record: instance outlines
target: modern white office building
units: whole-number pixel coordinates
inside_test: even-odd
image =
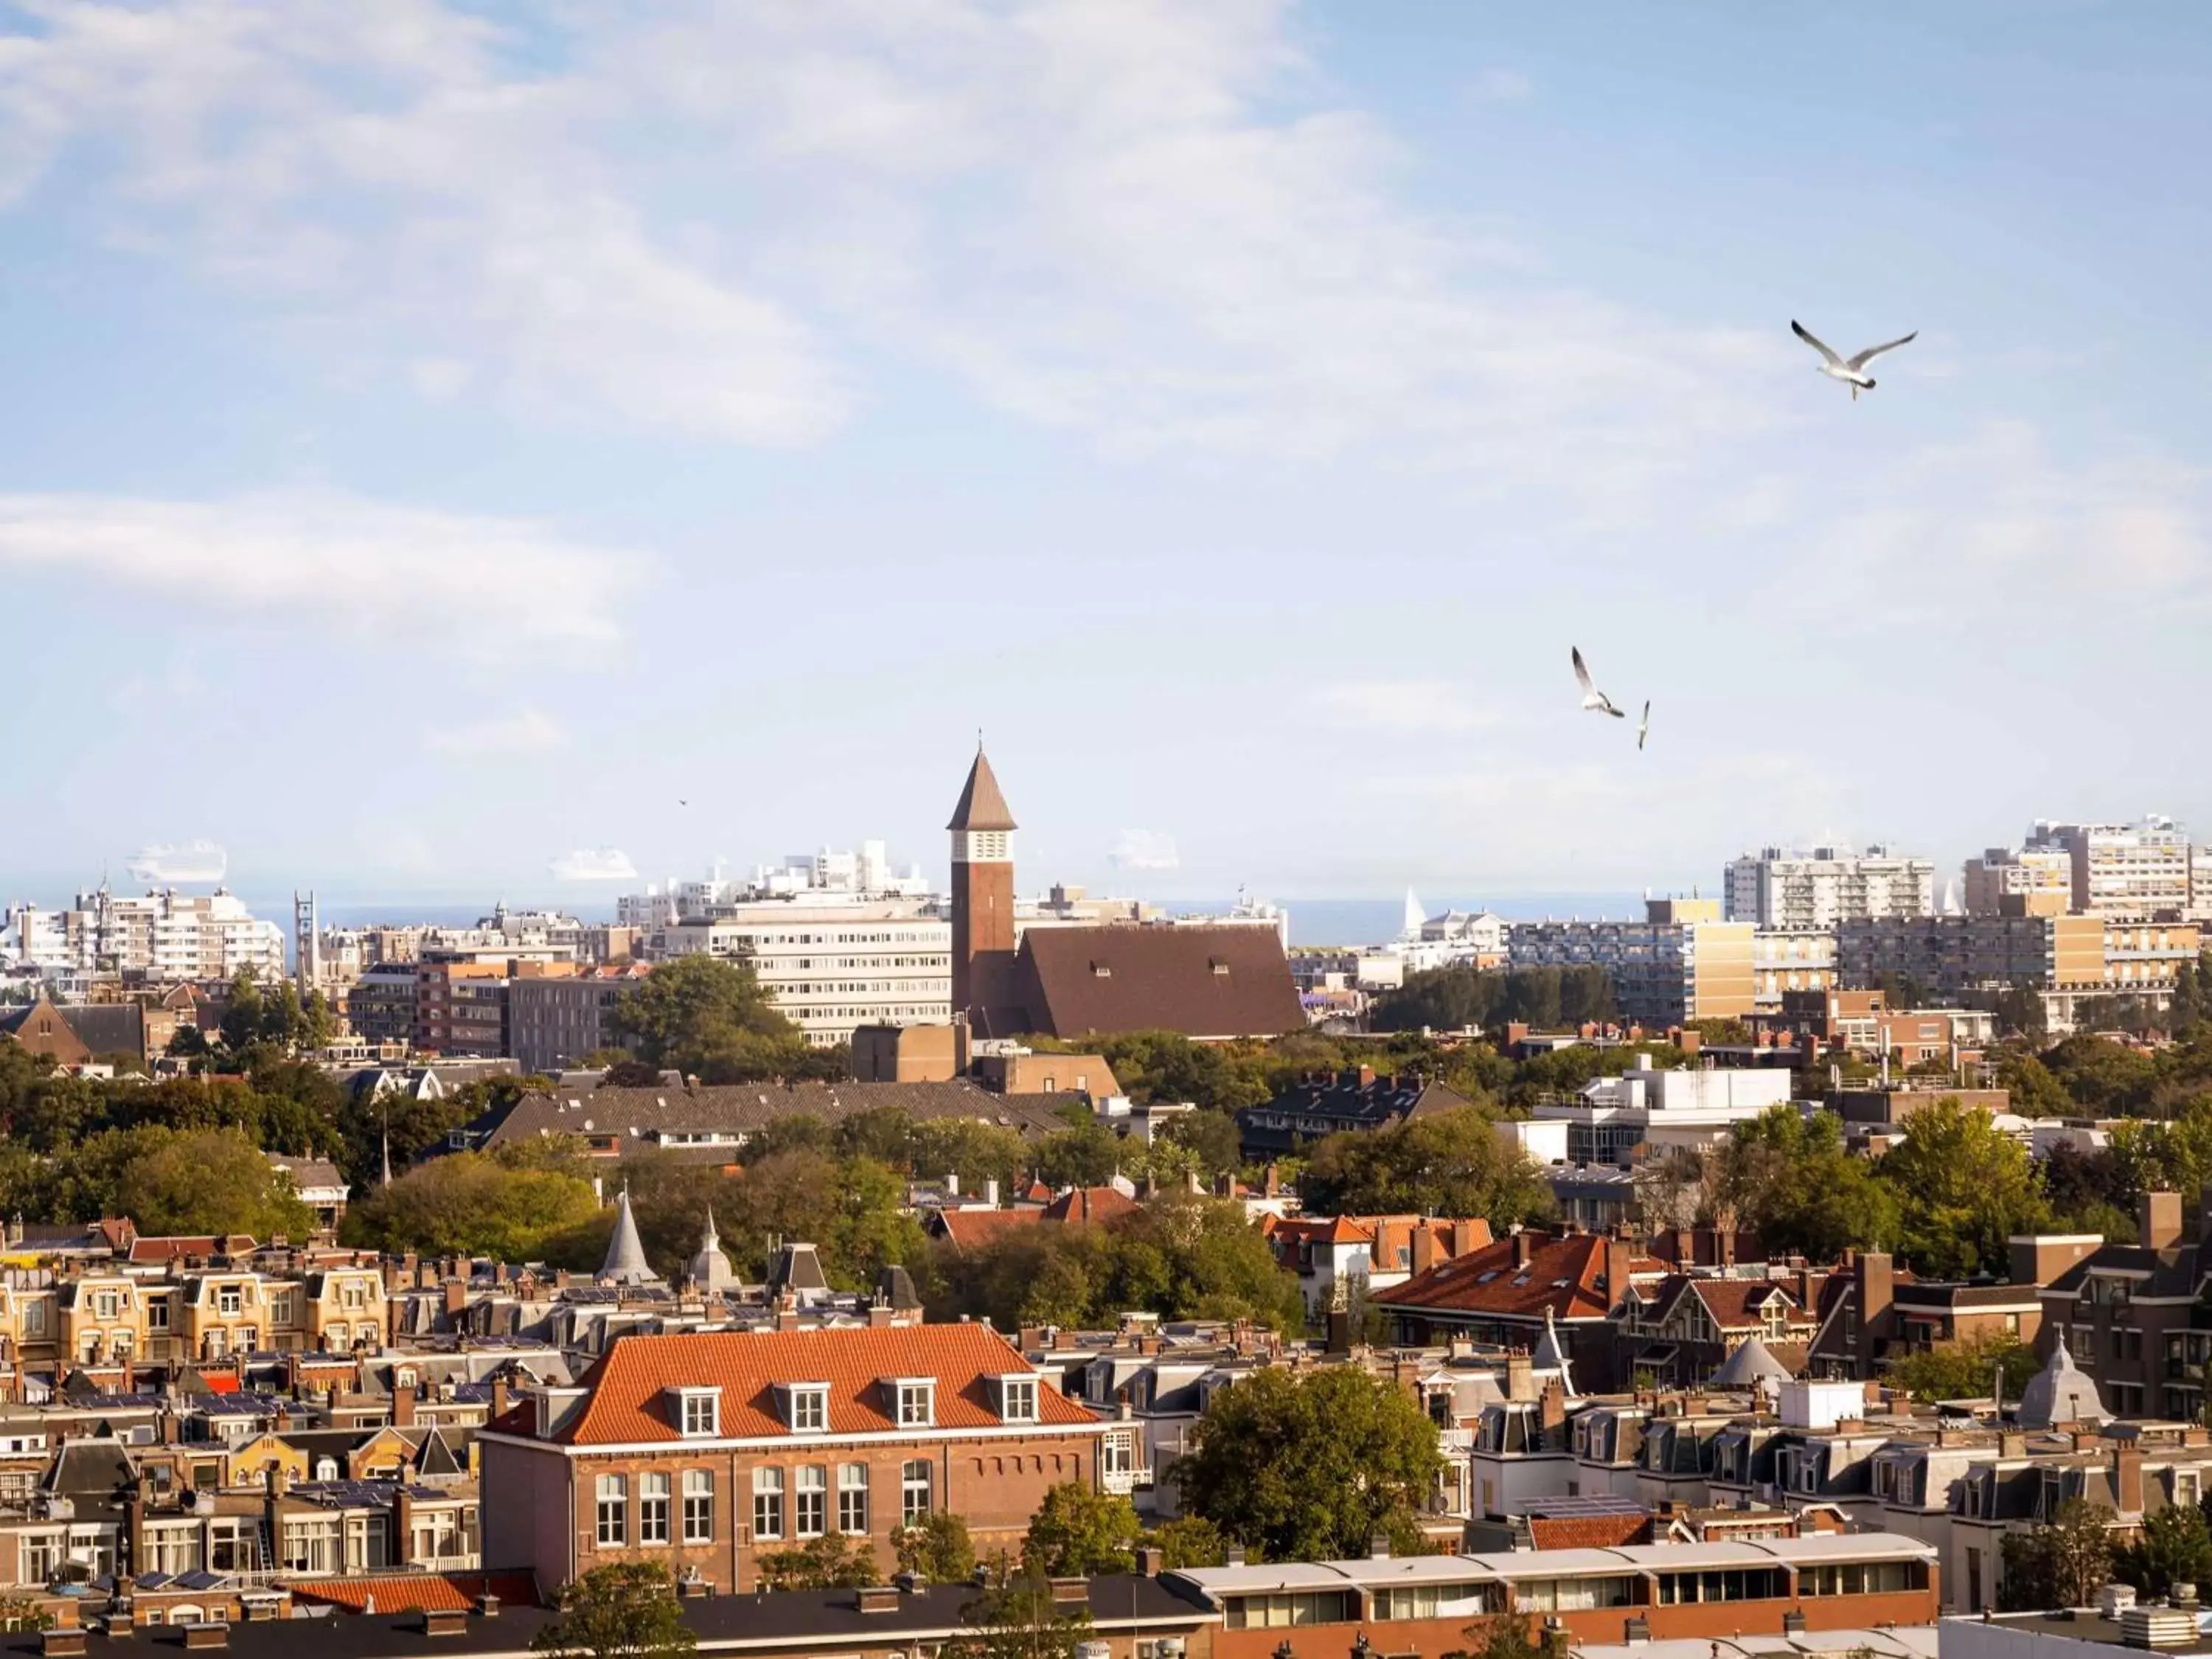
[[[1574,1098],[1538,1103],[1534,1111],[1537,1121],[1563,1121],[1567,1127],[1567,1156],[1570,1163],[1626,1164],[1639,1144],[1658,1151],[1676,1147],[1709,1147],[1728,1138],[1737,1126],[1791,1098],[1793,1074],[1785,1069],[1706,1067],[1661,1070],[1642,1054],[1633,1068],[1617,1076],[1594,1079]]]
[[[1725,871],[1725,915],[1729,921],[1751,922],[1761,927],[1798,930],[1832,928],[1839,921],[1931,915],[1936,910],[1933,860],[1901,854],[1875,844],[1860,851],[1838,846],[1819,846],[1805,851],[1769,847],[1731,860]]]
[[[657,954],[670,957],[702,953],[750,965],[778,1006],[818,1047],[848,1042],[857,1025],[951,1023],[951,923],[928,899],[866,899],[854,896],[840,902],[767,899],[726,906],[714,918],[682,921],[657,931]]]

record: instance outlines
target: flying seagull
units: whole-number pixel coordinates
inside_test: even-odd
[[[1639,752],[1644,748],[1650,724],[1650,702],[1647,698],[1644,705],[1638,733],[1638,739]]]
[[[1917,339],[1917,330],[1900,338],[1860,351],[1845,360],[1793,319],[1790,327],[1798,338],[1814,348],[1824,360],[1818,371],[1851,386],[1851,399],[1856,402],[1860,390],[1872,390],[1877,382],[1863,372],[1868,363],[1877,356]]]
[[[1595,687],[1578,647],[1571,647],[1575,674],[1584,694],[1580,708],[1587,711],[1605,713],[1617,718],[1625,718],[1625,712],[1613,706],[1607,696]]]

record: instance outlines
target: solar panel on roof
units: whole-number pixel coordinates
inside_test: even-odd
[[[1613,1493],[1541,1498],[1528,1502],[1524,1511],[1531,1518],[1559,1519],[1595,1516],[1631,1515],[1640,1516],[1650,1512],[1648,1505],[1634,1498]]]

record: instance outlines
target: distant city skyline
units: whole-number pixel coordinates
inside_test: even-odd
[[[0,604],[12,625],[0,893],[62,893],[149,845],[223,844],[241,890],[539,894],[551,860],[607,848],[658,874],[869,832],[941,873],[944,812],[980,725],[1022,817],[1024,886],[1059,878],[1172,896],[1618,891],[1711,884],[1736,852],[1830,827],[1958,865],[2041,816],[2172,814],[2212,831],[2212,785],[2173,729],[2212,690],[2212,412],[2186,368],[2212,354],[2197,281],[2212,247],[2192,155],[2212,150],[2212,37],[2191,7],[1593,5],[1565,12],[1346,0],[717,7],[560,9],[443,0],[276,9],[185,0],[43,8],[0,5]],[[1789,332],[1792,318],[1832,341],[1919,337],[1854,404]],[[1652,732],[1577,710],[1571,646]]]

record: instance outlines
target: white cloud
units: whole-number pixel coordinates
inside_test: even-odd
[[[549,863],[549,872],[557,880],[567,881],[636,880],[638,872],[628,854],[616,847],[576,849],[556,857]]]
[[[550,645],[606,642],[621,635],[619,612],[642,576],[642,562],[630,555],[569,543],[531,521],[397,507],[332,492],[257,495],[221,501],[155,501],[89,495],[0,495],[0,568],[55,571],[222,612],[264,616],[298,615],[390,641],[428,641],[471,654],[495,655]]]
[[[1757,424],[1756,349],[1738,334],[1685,328],[1524,277],[1530,256],[1495,230],[1424,217],[1395,198],[1401,152],[1379,120],[1324,96],[1291,0],[1121,0],[1118,3],[824,0],[802,7],[667,6],[548,14],[525,37],[440,0],[307,0],[283,8],[176,0],[141,9],[52,8],[40,33],[0,38],[0,198],[29,191],[59,153],[79,143],[96,172],[88,194],[118,245],[186,258],[214,280],[250,289],[331,354],[371,356],[426,398],[496,397],[535,416],[623,422],[759,445],[808,442],[848,419],[860,396],[848,365],[885,351],[951,367],[993,404],[1120,451],[1304,457],[1373,442],[1412,459],[1481,458],[1523,483],[1626,491],[1685,462],[1702,437]],[[1493,97],[1526,89],[1515,71],[1493,69],[1480,84]]]
[[[1117,869],[1130,871],[1171,871],[1180,868],[1180,858],[1176,841],[1171,836],[1147,830],[1132,829],[1121,831],[1109,855],[1109,861]]]
[[[202,839],[185,843],[147,845],[134,854],[126,866],[133,879],[152,885],[220,883],[227,872],[227,852],[221,845]]]
[[[459,757],[543,754],[565,746],[568,734],[554,720],[536,708],[522,708],[511,714],[426,731],[422,737],[425,747],[435,752]]]
[[[1471,732],[1498,724],[1498,714],[1475,702],[1469,688],[1443,680],[1400,680],[1349,682],[1319,688],[1309,695],[1308,702],[1328,725],[1340,729],[1428,734]]]

